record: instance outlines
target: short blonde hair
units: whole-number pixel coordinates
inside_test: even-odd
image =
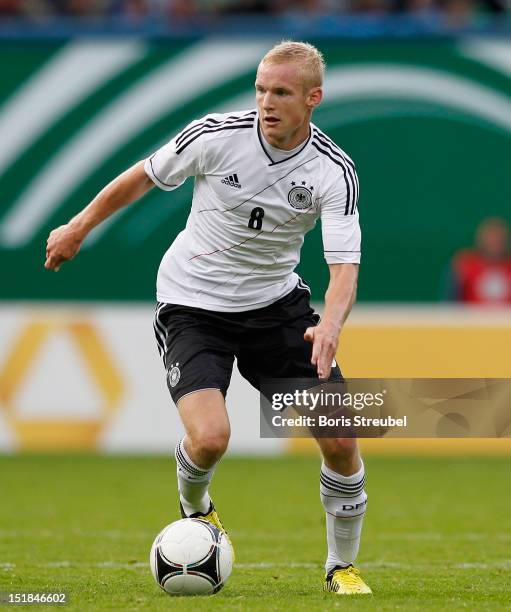
[[[295,62],[301,66],[305,86],[308,88],[318,87],[322,86],[325,69],[325,62],[322,53],[315,47],[309,43],[290,41],[283,41],[276,45],[262,58],[261,63],[278,64],[291,62]]]

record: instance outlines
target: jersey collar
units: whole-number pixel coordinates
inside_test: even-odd
[[[307,139],[303,144],[298,151],[282,160],[278,161],[273,160],[263,144],[263,137],[260,126],[259,117],[257,113],[254,128],[254,134],[256,141],[256,146],[265,158],[269,166],[275,166],[285,164],[290,160],[295,158],[304,152],[305,149],[309,146],[312,132],[311,126],[309,124],[309,135]]]

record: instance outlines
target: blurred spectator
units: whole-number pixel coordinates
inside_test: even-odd
[[[478,304],[511,304],[511,254],[509,250],[509,229],[505,220],[498,218],[490,218],[482,221],[479,225],[476,232],[475,248],[458,252],[453,258],[449,269],[446,290],[446,298],[453,301]]]
[[[443,6],[443,11],[446,17],[446,21],[453,26],[462,26],[469,23],[475,12],[475,3],[471,0],[447,0]]]
[[[290,15],[295,14],[307,17],[321,15],[340,15],[348,13],[382,16],[398,13],[411,15],[420,19],[424,17],[439,16],[446,26],[454,28],[469,26],[483,13],[499,16],[508,14],[510,0],[0,0],[0,17],[16,17],[37,18],[43,16],[62,16],[78,19],[103,17],[107,18],[126,17],[135,21],[141,21],[145,19],[165,19],[199,17],[210,17],[226,15]]]
[[[228,14],[228,13],[239,14],[261,14],[270,13],[274,2],[271,0],[238,0],[234,2],[230,2],[223,8],[222,12]]]
[[[22,0],[0,0],[0,14],[9,15],[13,15],[22,14]]]
[[[97,15],[106,12],[106,2],[101,2],[101,0],[65,0],[64,2],[60,2],[62,12],[67,15],[81,17],[79,16]]]

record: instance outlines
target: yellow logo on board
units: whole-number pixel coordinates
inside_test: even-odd
[[[25,450],[90,450],[96,447],[99,436],[118,408],[123,392],[123,381],[109,352],[100,335],[91,323],[82,319],[65,318],[34,320],[28,323],[16,339],[8,352],[6,360],[0,372],[0,402],[7,422],[15,433],[19,448]],[[87,418],[43,418],[35,419],[22,417],[16,404],[16,397],[23,386],[30,370],[36,364],[42,348],[53,334],[67,333],[83,359],[84,365],[102,400],[99,416]],[[57,395],[60,389],[56,388],[52,392]]]

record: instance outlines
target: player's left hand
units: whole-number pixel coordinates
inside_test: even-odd
[[[317,366],[317,371],[319,379],[329,379],[334,358],[335,359],[338,343],[338,331],[323,321],[316,326],[307,328],[304,334],[304,339],[313,344],[311,363]]]

